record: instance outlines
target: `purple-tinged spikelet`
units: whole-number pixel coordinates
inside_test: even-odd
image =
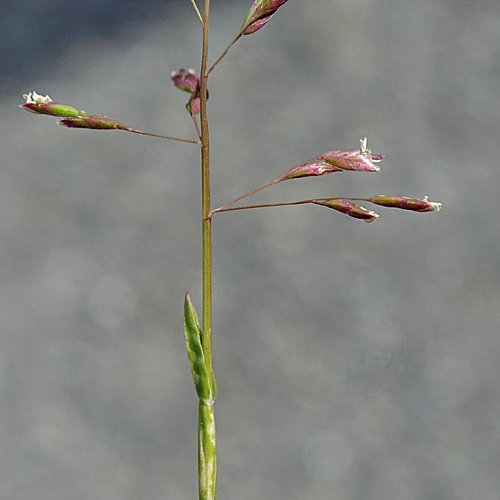
[[[378,195],[369,199],[372,203],[386,207],[390,207],[420,212],[440,211],[442,205],[441,203],[433,202],[429,202],[427,196],[422,199],[423,200],[408,198],[408,197],[392,195]]]
[[[309,160],[309,161],[292,168],[280,177],[280,181],[311,176],[318,176],[322,175],[343,170],[329,164],[322,160]]]
[[[342,199],[325,199],[323,200],[312,200],[312,203],[334,209],[351,217],[364,220],[366,222],[372,222],[379,219],[379,215],[372,211],[368,210],[353,203],[349,201]]]
[[[132,131],[132,129],[109,117],[101,115],[90,115],[92,116],[78,117],[70,117],[59,120],[58,124],[71,128],[85,128],[99,130],[110,130],[117,129],[121,130]]]
[[[381,170],[374,164],[381,160],[384,156],[372,154],[370,150],[366,148],[367,138],[360,140],[361,146],[359,150],[331,151],[292,168],[282,175],[277,182],[292,179],[311,176],[319,176],[334,172],[338,172],[343,170],[373,172]]]
[[[255,0],[246,17],[242,26],[242,34],[247,35],[253,33],[263,27],[270,19],[280,6],[284,4],[288,0]]]
[[[360,140],[360,150],[331,151],[321,155],[321,159],[331,165],[339,168],[345,170],[376,172],[380,170],[380,168],[374,164],[383,159],[383,155],[377,155],[372,153],[367,147],[367,138],[365,138]]]
[[[199,79],[195,75],[194,69],[180,69],[179,71],[175,71],[171,73],[171,78],[175,86],[182,90],[190,93],[194,93],[199,87]]]
[[[190,69],[188,70],[183,69],[171,73],[171,78],[175,86],[187,92],[191,93],[191,97],[186,105],[186,108],[191,115],[197,115],[200,111],[201,105],[201,101],[199,80],[195,75],[194,70]],[[208,97],[208,91],[207,93],[207,99]]]
[[[62,117],[72,117],[87,116],[84,111],[79,111],[75,108],[70,106],[52,102],[52,99],[48,96],[42,96],[33,91],[28,94],[24,94],[23,97],[26,101],[25,103],[20,105],[21,108],[32,113],[46,115]]]

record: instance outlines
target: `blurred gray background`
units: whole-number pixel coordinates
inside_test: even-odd
[[[333,149],[355,149],[366,135],[373,152],[387,155],[378,174],[343,173],[283,183],[256,195],[251,202],[290,201],[312,197],[399,194],[443,202],[441,213],[420,214],[380,208],[381,221],[369,225],[321,207],[305,206],[220,214],[214,218],[214,361],[219,393],[216,404],[219,450],[219,499],[447,500],[500,499],[500,225],[498,146],[500,126],[500,5],[497,0],[470,2],[455,0],[290,0],[261,31],[236,43],[209,81],[214,208],[271,180],[295,164]],[[197,402],[184,345],[182,309],[186,289],[201,314],[200,181],[198,147],[119,132],[70,130],[57,126],[55,119],[21,112],[22,94],[33,90],[89,112],[106,114],[142,130],[195,138],[185,106],[188,96],[170,85],[171,70],[200,66],[201,27],[188,0],[172,2],[2,2],[1,26],[0,339],[0,499],[189,500],[197,497]],[[240,28],[251,0],[213,1],[211,13],[211,62]]]

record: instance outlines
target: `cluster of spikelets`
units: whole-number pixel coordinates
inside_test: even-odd
[[[340,150],[330,151],[291,168],[268,185],[288,180],[312,176],[319,176],[335,172],[348,171],[376,172],[380,170],[376,164],[382,160],[383,155],[373,154],[367,147],[367,138],[360,140],[360,150]],[[96,114],[88,114],[69,105],[54,103],[50,97],[40,95],[35,92],[23,95],[26,101],[21,107],[26,110],[33,113],[61,118],[58,123],[64,126],[72,128],[84,128],[98,130],[122,130],[142,133],[110,117]],[[379,215],[356,204],[352,201],[363,201],[372,203],[376,205],[420,212],[440,211],[441,203],[429,202],[425,196],[422,200],[392,195],[379,195],[369,198],[331,198],[304,200],[295,204],[311,203],[334,209],[351,217],[370,222],[379,219]],[[199,112],[199,83],[198,79],[191,70],[181,70],[172,75],[172,79],[175,85],[183,90],[190,92],[193,96],[186,107],[191,114]],[[213,213],[225,210],[216,208]]]
[[[298,165],[290,169],[270,183],[258,189],[246,194],[219,208],[212,211],[211,215],[218,212],[257,207],[306,204],[308,203],[328,207],[352,217],[369,222],[379,219],[379,215],[372,211],[358,205],[353,201],[362,201],[385,207],[397,208],[417,212],[425,212],[440,211],[441,203],[427,201],[427,197],[416,199],[394,195],[379,195],[369,198],[331,198],[302,200],[298,202],[269,204],[235,208],[227,207],[251,194],[282,181],[312,176],[318,176],[341,171],[377,172],[380,168],[375,164],[382,160],[383,155],[373,154],[367,147],[367,138],[360,140],[360,150],[340,150],[330,151]],[[21,107],[33,113],[52,116],[60,118],[58,123],[69,128],[82,128],[98,130],[121,130],[188,142],[200,143],[197,141],[192,141],[139,131],[123,124],[113,118],[98,114],[88,114],[68,105],[54,103],[50,97],[40,95],[33,91],[22,96],[27,100]],[[237,36],[233,42],[243,35],[252,34],[264,26],[272,16],[287,0],[255,0],[247,15]],[[196,118],[201,106],[200,83],[193,70],[182,69],[171,74],[172,81],[176,87],[189,93],[190,97],[186,107],[198,130]]]

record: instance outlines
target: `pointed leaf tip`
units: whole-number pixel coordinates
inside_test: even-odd
[[[184,314],[184,329],[187,352],[195,387],[197,394],[200,399],[215,399],[215,383],[213,377],[209,377],[205,361],[202,344],[202,332],[195,309],[188,293],[185,294]]]

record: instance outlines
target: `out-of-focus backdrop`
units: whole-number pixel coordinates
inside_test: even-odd
[[[252,202],[289,201],[312,197],[399,194],[443,202],[441,213],[420,214],[380,208],[381,221],[369,225],[324,208],[306,206],[221,214],[214,218],[214,362],[219,392],[216,405],[219,447],[219,495],[221,499],[430,500],[497,500],[500,496],[500,225],[498,145],[500,130],[500,5],[497,0],[470,2],[455,0],[289,0],[262,30],[239,41],[209,79],[214,208],[275,178],[291,166],[329,150],[357,148],[365,135],[373,152],[386,155],[380,174],[342,173],[284,183],[256,195]],[[201,28],[189,1],[51,2],[3,2],[1,8],[0,155],[0,499],[192,500],[197,497],[196,433],[197,401],[185,352],[182,317],[183,296],[188,289],[200,314],[200,171],[198,147],[113,131],[69,130],[56,125],[56,119],[23,113],[21,95],[33,90],[88,112],[106,114],[141,130],[195,138],[185,106],[188,95],[170,85],[171,70],[200,66]],[[212,1],[211,62],[240,28],[252,0]]]

